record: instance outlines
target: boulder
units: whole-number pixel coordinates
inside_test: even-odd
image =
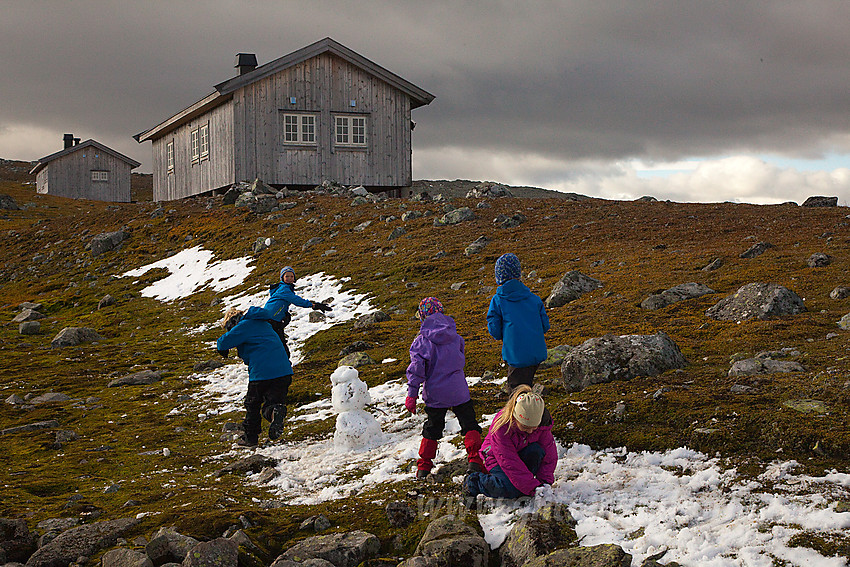
[[[839,327],[843,330],[850,330],[850,313],[849,313],[845,315],[844,315],[837,323]]]
[[[237,543],[227,538],[218,538],[213,540],[199,543],[191,549],[182,562],[182,567],[238,567],[239,552]]]
[[[481,252],[484,248],[491,240],[485,236],[481,236],[465,248],[464,255],[468,257]]]
[[[612,544],[603,544],[599,545],[556,550],[548,555],[536,558],[526,563],[523,567],[630,567],[632,562],[632,556],[624,551],[620,546]]]
[[[276,244],[276,240],[272,237],[259,237],[252,243],[251,250],[253,254],[258,254]]]
[[[585,275],[576,270],[572,270],[561,277],[553,287],[545,303],[547,308],[553,308],[560,307],[579,298],[583,294],[603,287],[603,283],[596,279]]]
[[[715,258],[707,264],[700,270],[707,272],[716,270],[723,266],[723,258]]]
[[[12,319],[12,323],[20,323],[30,321],[35,321],[44,318],[46,316],[34,309],[25,308]]]
[[[838,203],[838,197],[816,196],[810,196],[803,202],[802,207],[836,207]]]
[[[833,258],[829,255],[824,253],[813,253],[807,260],[807,265],[812,268],[825,267],[831,264]]]
[[[313,237],[306,241],[302,246],[302,251],[308,251],[315,246],[320,243],[324,242],[324,238],[316,236],[318,237]]]
[[[355,368],[367,365],[373,365],[377,362],[366,353],[361,351],[357,352],[353,352],[347,355],[339,361],[338,366],[349,366]]]
[[[5,210],[20,210],[16,202],[13,197],[5,194],[0,194],[0,209]]]
[[[361,340],[357,340],[342,349],[339,354],[340,357],[343,357],[351,353],[356,352],[367,350],[373,347],[373,345],[367,342]]]
[[[77,346],[83,343],[104,340],[104,337],[101,336],[93,329],[85,327],[65,327],[51,341],[52,348],[61,348],[71,346]]]
[[[470,221],[476,218],[473,211],[468,207],[461,207],[445,213],[442,217],[434,220],[434,226],[441,226],[458,224],[462,222]]]
[[[388,237],[388,240],[394,240],[406,234],[406,229],[402,226],[396,226],[391,232]]]
[[[574,528],[576,523],[565,504],[557,503],[546,505],[534,514],[524,514],[516,522],[499,550],[502,567],[520,567],[531,560],[576,543],[578,538]]]
[[[765,242],[760,242],[755,244],[739,255],[740,258],[746,259],[750,259],[758,256],[764,253],[768,249],[774,247],[771,243]]]
[[[299,524],[299,530],[308,530],[316,532],[324,531],[330,528],[332,524],[328,518],[322,514],[310,516]]]
[[[362,330],[370,328],[381,322],[389,321],[391,317],[384,312],[379,310],[361,316],[356,320],[353,326],[353,330]]]
[[[112,547],[118,542],[116,540],[138,524],[139,520],[135,518],[123,518],[121,519],[92,523],[72,528],[60,534],[50,542],[37,550],[26,562],[27,567],[66,567],[77,560],[80,556],[90,557],[105,549]]]
[[[88,246],[94,258],[106,252],[118,249],[123,241],[129,238],[129,233],[122,230],[112,232],[102,233],[94,237],[90,242]]]
[[[660,293],[651,295],[641,302],[641,308],[648,310],[653,310],[662,308],[673,303],[689,299],[696,298],[716,292],[710,288],[701,283],[689,282],[690,283],[679,284]]]
[[[440,565],[460,565],[466,567],[486,567],[489,562],[489,546],[484,539],[470,526],[450,514],[439,518],[430,523],[417,546],[414,555],[436,559]]]
[[[407,222],[405,221],[413,220],[419,218],[423,216],[422,212],[415,210],[411,210],[413,211],[408,211],[402,214],[401,220]]]
[[[411,524],[416,518],[416,511],[408,503],[401,501],[392,501],[387,504],[385,510],[389,524],[395,528],[404,528]]]
[[[157,382],[161,380],[163,375],[161,371],[144,370],[124,376],[115,379],[108,383],[107,387],[115,387],[131,385],[149,385]]]
[[[655,376],[668,370],[686,367],[687,362],[675,342],[664,332],[653,335],[626,335],[622,336],[608,335],[587,340],[567,354],[561,366],[561,374],[564,385],[568,392],[580,391],[592,384],[605,383],[617,380],[629,380],[638,376]]]
[[[490,182],[481,182],[466,193],[466,198],[491,198],[512,197],[514,196],[507,186],[501,184]]]
[[[234,185],[224,193],[222,200],[222,206],[234,205],[241,193]]]
[[[743,286],[732,294],[722,299],[706,311],[706,316],[716,320],[729,321],[739,321],[749,319],[769,320],[789,315],[796,315],[806,310],[803,300],[794,292],[780,285],[767,283],[751,283]]]
[[[256,196],[265,195],[276,195],[277,191],[263,182],[263,181],[258,178],[254,178],[256,179],[250,184],[249,189],[252,194]]]
[[[0,554],[5,558],[5,562],[13,562],[24,563],[29,558],[36,549],[36,538],[35,534],[30,532],[24,519],[14,519],[0,518]]]
[[[494,226],[505,229],[514,228],[527,221],[526,217],[520,213],[515,213],[514,215],[508,216],[500,214],[493,219]]]
[[[850,287],[846,286],[838,286],[832,290],[829,295],[831,299],[837,300],[841,300],[850,297]]]
[[[799,372],[805,372],[804,366],[794,361],[777,361],[770,358],[747,358],[733,363],[728,373],[728,377],[743,376],[749,376],[761,374]]]
[[[560,345],[547,350],[547,359],[540,363],[539,368],[541,370],[561,365],[566,356],[574,347],[567,345]]]
[[[262,471],[265,467],[275,467],[279,463],[277,459],[258,454],[255,454],[235,462],[215,472],[213,477],[218,478],[226,474],[237,473],[237,474],[251,472],[257,473]]]
[[[380,540],[374,535],[364,531],[354,531],[350,532],[310,537],[296,544],[277,558],[302,563],[314,558],[322,559],[331,563],[336,567],[355,567],[368,559],[376,556],[380,549]]]
[[[0,436],[11,434],[28,433],[45,429],[54,429],[59,427],[59,422],[56,420],[49,420],[47,421],[35,422],[0,430]]]
[[[65,394],[56,392],[49,392],[35,397],[29,400],[29,403],[33,405],[39,405],[45,403],[67,402],[71,400],[71,397]]]
[[[112,295],[106,294],[98,303],[98,310],[108,306],[115,305],[116,301]]]
[[[41,323],[38,321],[28,321],[20,323],[19,328],[19,334],[24,335],[35,335],[40,334],[41,330]]]
[[[173,528],[164,527],[159,529],[145,546],[145,551],[147,555],[156,566],[160,566],[167,563],[180,563],[185,559],[190,550],[194,548],[199,542],[194,538],[176,532]]]
[[[146,554],[132,549],[122,548],[117,548],[109,551],[103,555],[101,562],[101,567],[154,567],[153,563]]]

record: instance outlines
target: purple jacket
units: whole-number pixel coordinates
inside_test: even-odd
[[[435,313],[422,320],[420,332],[413,341],[410,348],[410,363],[407,369],[408,397],[417,398],[420,386],[424,383],[422,398],[428,407],[443,408],[455,407],[471,399],[464,372],[465,358],[464,352],[465,344],[463,338],[457,333],[454,319],[441,313]]]
[[[544,411],[541,425],[533,432],[529,434],[512,425],[501,427],[498,431],[493,431],[493,423],[503,412],[499,411],[494,418],[489,431],[482,444],[481,453],[485,455],[485,467],[488,471],[499,465],[510,481],[518,490],[527,495],[531,495],[535,488],[545,483],[550,485],[554,480],[554,471],[558,462],[557,450],[552,432],[553,421],[548,411]],[[546,451],[536,477],[533,475],[519,457],[518,452],[534,442],[539,443]]]

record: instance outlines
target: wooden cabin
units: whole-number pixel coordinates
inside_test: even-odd
[[[328,37],[259,67],[254,54],[237,54],[238,75],[215,86],[214,92],[148,130],[133,137],[139,142],[152,141],[154,200],[172,200],[226,188],[234,183],[258,178],[275,187],[312,188],[326,180],[345,185],[361,185],[373,191],[397,190],[411,184],[411,110],[430,103],[434,96]]]
[[[92,139],[81,142],[70,133],[63,136],[64,149],[40,159],[29,173],[36,175],[37,193],[74,198],[118,202],[131,202],[131,170],[139,167],[140,163]]]

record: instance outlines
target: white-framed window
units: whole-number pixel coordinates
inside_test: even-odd
[[[208,123],[199,127],[199,159],[203,160],[209,158],[210,141],[209,136],[209,125]]]
[[[316,116],[313,114],[301,113],[283,113],[283,142],[287,144],[316,145]]]
[[[347,115],[336,115],[334,118],[334,138],[335,144],[339,146],[362,147],[366,147],[368,142],[367,129],[367,120],[365,116]]]
[[[174,144],[173,140],[166,144],[166,153],[167,173],[174,173]]]
[[[108,171],[102,170],[91,170],[91,182],[108,182],[109,180]]]
[[[200,160],[199,139],[199,131],[197,129],[190,131],[190,144],[191,156],[192,162],[196,162]]]

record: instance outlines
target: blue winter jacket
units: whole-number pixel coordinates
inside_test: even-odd
[[[288,311],[290,304],[302,307],[308,308],[312,307],[312,302],[302,298],[294,293],[294,284],[288,284],[283,282],[279,282],[270,286],[270,296],[263,308],[270,312],[272,318],[278,321],[286,320],[288,323]]]
[[[266,309],[252,306],[245,313],[239,323],[219,338],[217,342],[217,349],[221,352],[225,352],[232,348],[236,348],[239,357],[249,366],[249,381],[256,381],[272,379],[293,374],[292,367],[281,340],[268,321],[272,316]]]
[[[548,358],[544,334],[551,326],[542,300],[518,279],[512,279],[499,286],[490,303],[487,315],[488,332],[497,340],[502,340],[502,358],[509,365],[515,368],[522,368],[538,364]]]

